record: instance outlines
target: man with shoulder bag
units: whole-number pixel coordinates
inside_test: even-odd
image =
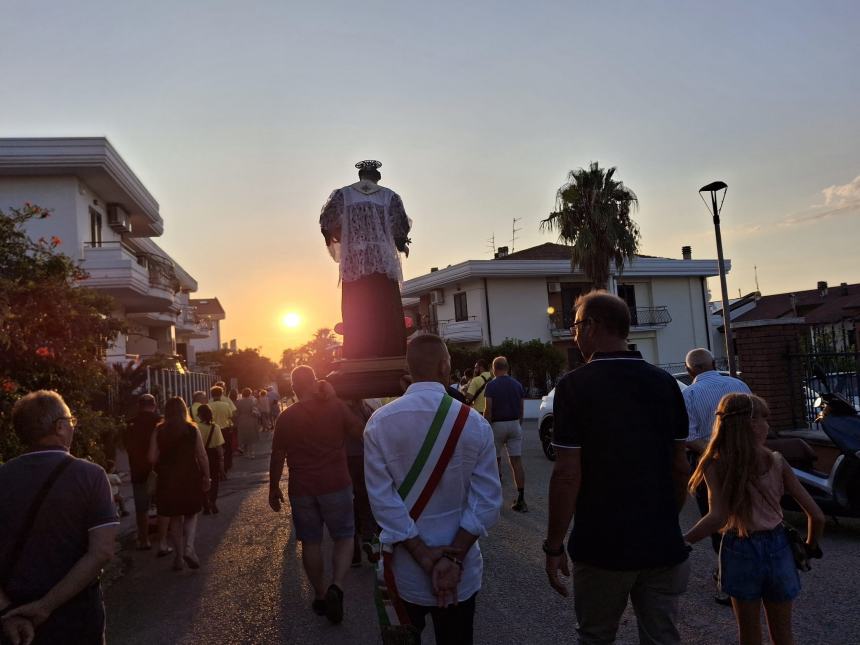
[[[51,391],[36,391],[22,398],[13,406],[12,419],[15,432],[27,448],[25,453],[0,467],[0,581],[0,613],[4,637],[13,644],[53,645],[59,643],[91,644],[104,642],[105,614],[99,579],[101,569],[113,556],[118,523],[110,486],[105,471],[99,466],[69,454],[76,421],[60,395]]]
[[[486,407],[485,390],[488,383],[493,379],[493,375],[489,370],[486,360],[482,359],[477,359],[473,372],[475,376],[470,380],[465,393],[466,399],[466,403],[472,406],[482,415],[484,414]]]

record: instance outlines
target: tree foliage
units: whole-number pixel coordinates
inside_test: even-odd
[[[281,361],[281,367],[286,371],[290,371],[298,365],[308,365],[313,368],[317,376],[321,378],[329,373],[337,350],[340,344],[336,335],[330,328],[320,328],[314,334],[311,340],[298,348],[285,349],[282,354]]]
[[[16,455],[21,448],[12,430],[10,417],[11,407],[20,396],[37,389],[53,389],[61,394],[79,421],[72,448],[75,454],[103,463],[116,429],[116,421],[105,415],[107,383],[107,372],[104,362],[106,351],[119,333],[124,331],[124,323],[110,316],[114,306],[113,299],[95,290],[79,286],[86,274],[72,259],[58,252],[59,238],[32,240],[23,229],[28,220],[50,216],[49,211],[27,203],[22,209],[10,209],[9,214],[0,213],[0,461]]]
[[[638,225],[631,218],[631,211],[638,207],[638,200],[635,194],[620,181],[615,178],[616,168],[602,169],[597,162],[592,162],[588,168],[570,171],[567,182],[558,190],[556,210],[541,222],[541,229],[558,232],[560,240],[572,246],[571,263],[574,270],[579,267],[591,281],[595,288],[606,288],[610,272],[610,264],[613,260],[620,274],[626,261],[631,261],[638,251],[640,236]]]
[[[275,380],[277,373],[277,365],[270,359],[260,354],[260,350],[256,348],[246,348],[234,352],[229,350],[220,350],[212,352],[202,352],[197,354],[198,363],[202,365],[215,365],[220,376],[228,384],[235,378],[240,390],[245,387],[260,389],[270,384]]]
[[[537,339],[526,341],[506,339],[502,344],[471,349],[458,345],[448,344],[452,362],[452,372],[461,374],[472,367],[479,358],[485,359],[489,366],[495,357],[504,356],[508,359],[511,376],[519,380],[526,390],[539,394],[545,394],[556,382],[565,364],[565,355],[550,342],[545,343]]]

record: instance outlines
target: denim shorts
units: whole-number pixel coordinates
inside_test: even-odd
[[[316,496],[290,496],[291,511],[297,539],[302,542],[315,543],[321,542],[323,537],[323,523],[328,529],[329,534],[333,540],[352,538],[355,534],[353,507],[353,495],[352,486],[327,494]]]
[[[797,597],[801,587],[800,580],[786,533],[782,527],[779,526],[771,530],[754,532],[744,539],[735,533],[726,533],[723,537],[720,552],[720,584],[723,591],[730,596],[742,601],[763,600],[773,602],[791,601]]]

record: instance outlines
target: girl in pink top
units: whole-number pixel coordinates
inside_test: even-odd
[[[824,515],[779,453],[769,451],[764,445],[768,434],[768,407],[764,400],[754,395],[730,393],[720,401],[710,442],[689,483],[691,492],[703,481],[707,483],[710,511],[684,537],[692,544],[719,530],[723,535],[720,556],[720,583],[723,591],[730,596],[738,625],[740,644],[761,644],[760,610],[763,602],[772,643],[776,645],[793,644],[791,625],[792,605],[800,590],[800,582],[787,536],[782,526],[781,498],[785,493],[794,498],[808,517],[807,545],[814,550],[823,532]]]

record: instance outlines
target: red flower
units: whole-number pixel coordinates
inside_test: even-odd
[[[49,356],[53,356],[53,351],[45,346],[37,348],[35,352],[37,356],[44,358]]]
[[[13,381],[9,380],[4,380],[1,386],[3,391],[7,393],[14,392],[18,387],[17,383]]]
[[[62,243],[62,239],[57,236],[52,236],[51,239],[51,245],[54,247],[58,246]]]

